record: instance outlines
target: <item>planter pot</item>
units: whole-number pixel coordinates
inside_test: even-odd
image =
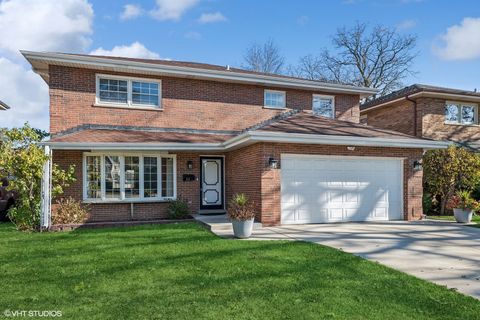
[[[234,233],[234,237],[242,239],[248,238],[251,236],[253,228],[254,220],[255,219],[252,219],[243,221],[236,220],[232,220],[232,224]]]
[[[473,210],[454,209],[453,208],[455,218],[458,223],[470,223],[472,219],[473,214]]]

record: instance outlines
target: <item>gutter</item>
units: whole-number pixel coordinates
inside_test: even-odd
[[[335,84],[302,79],[277,77],[269,75],[255,74],[246,73],[224,70],[214,70],[190,67],[165,65],[152,63],[124,60],[111,59],[107,57],[80,56],[58,53],[47,53],[27,51],[21,50],[22,55],[33,65],[33,61],[55,64],[76,64],[85,67],[93,67],[105,70],[104,68],[121,69],[125,72],[132,72],[136,71],[150,74],[154,73],[166,75],[192,77],[221,80],[226,81],[234,81],[267,85],[309,89],[314,90],[325,90],[335,92],[344,93],[359,94],[363,96],[369,96],[378,92],[376,89]],[[33,71],[41,73],[38,69]]]
[[[443,149],[448,147],[452,143],[448,142],[409,138],[399,138],[395,139],[383,138],[375,138],[340,136],[275,132],[263,131],[251,131],[232,138],[222,143],[77,143],[53,142],[45,141],[40,144],[56,150],[141,150],[168,151],[228,151],[258,142],[296,143],[303,144],[338,145],[355,146],[390,147],[431,149]]]
[[[417,137],[417,123],[418,119],[417,112],[417,101],[412,99],[411,99],[409,95],[408,95],[404,98],[408,101],[412,102],[414,107],[414,129],[413,127],[414,136]]]

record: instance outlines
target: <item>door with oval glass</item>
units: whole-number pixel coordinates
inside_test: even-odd
[[[200,209],[205,210],[213,209],[212,210],[224,209],[224,194],[223,185],[224,187],[223,179],[224,179],[223,175],[224,169],[223,170],[224,161],[224,157],[203,157],[200,159],[201,163],[201,173],[200,171],[201,181],[200,192],[201,202]]]

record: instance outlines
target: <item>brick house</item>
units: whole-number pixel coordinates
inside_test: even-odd
[[[361,106],[361,114],[362,122],[372,126],[400,132],[422,138],[447,141],[451,141],[467,147],[476,152],[480,152],[480,126],[478,114],[478,105],[480,101],[480,94],[477,92],[415,84],[385,96],[369,101]]]
[[[425,149],[446,147],[445,143],[416,138],[411,135],[360,125],[359,100],[376,92],[370,89],[253,72],[227,67],[196,63],[54,53],[22,52],[33,68],[49,85],[51,139],[45,143],[52,154],[53,162],[62,166],[76,164],[77,182],[64,193],[90,205],[90,222],[161,219],[165,217],[169,200],[180,198],[186,201],[193,213],[224,213],[230,197],[235,193],[246,193],[257,207],[257,220],[267,225],[345,221],[419,219],[422,213],[422,171],[418,164]],[[56,210],[49,208],[48,182],[46,178],[43,225],[49,226],[49,212]]]

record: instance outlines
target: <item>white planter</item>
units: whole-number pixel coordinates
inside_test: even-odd
[[[458,223],[470,223],[472,219],[473,214],[473,210],[467,210],[459,209],[455,208],[457,209],[453,209],[455,218]]]
[[[234,237],[242,239],[248,238],[251,236],[253,228],[254,220],[255,219],[252,219],[243,221],[236,220],[232,220],[232,224],[234,233]]]

